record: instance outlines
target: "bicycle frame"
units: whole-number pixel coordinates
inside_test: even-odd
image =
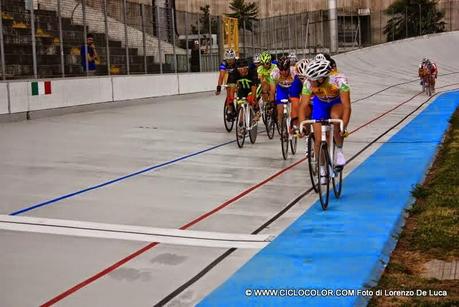
[[[302,132],[305,125],[310,125],[311,133],[313,133],[313,124],[317,123],[321,123],[321,142],[326,142],[328,146],[328,151],[330,156],[331,170],[332,178],[335,174],[334,149],[333,151],[334,145],[334,124],[340,124],[340,132],[344,131],[344,124],[343,120],[339,119],[329,119],[327,120],[306,120],[300,123],[300,130]],[[327,132],[329,133],[327,142]],[[319,163],[321,161],[316,161]]]
[[[236,100],[238,108],[237,110],[239,110],[239,108],[243,108],[244,110],[244,116],[245,126],[246,126],[248,131],[252,130],[258,123],[257,122],[253,123],[251,123],[250,118],[250,109],[251,107],[248,102],[246,98],[239,98],[241,99],[236,98],[235,100]]]
[[[292,140],[292,135],[293,135],[290,130],[291,124],[291,103],[289,99],[282,99],[281,101],[283,104],[283,113],[287,121],[287,129],[289,136],[289,140]]]

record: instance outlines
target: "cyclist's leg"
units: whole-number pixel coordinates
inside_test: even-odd
[[[227,95],[226,98],[226,103],[228,107],[228,109],[231,113],[235,112],[233,103],[234,99],[236,90],[236,85],[234,84],[228,84],[226,90]]]
[[[340,166],[345,165],[346,161],[343,151],[343,144],[344,140],[343,136],[341,136],[339,128],[339,124],[335,124],[334,131],[334,135],[335,143],[337,148],[336,153],[336,165]],[[330,115],[332,119],[343,119],[344,110],[343,106],[341,102],[339,102],[334,104],[331,108]]]
[[[281,124],[282,116],[283,118],[284,104],[280,101],[284,99],[289,99],[289,97],[288,88],[284,88],[278,85],[277,84],[276,89],[275,101],[277,108],[277,122],[279,126]]]

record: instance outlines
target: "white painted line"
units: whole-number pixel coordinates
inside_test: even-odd
[[[126,240],[148,242],[154,242],[170,244],[226,248],[252,248],[259,249],[265,247],[275,236],[265,234],[259,235],[209,232],[186,230],[157,228],[138,226],[108,224],[78,221],[53,219],[19,216],[0,215],[0,229],[12,231],[32,232],[49,234],[97,238]]]

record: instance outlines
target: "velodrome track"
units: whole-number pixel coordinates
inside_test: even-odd
[[[211,92],[192,95],[152,99],[150,103],[90,112],[44,118],[30,121],[0,124],[0,215],[0,306],[36,306],[41,304],[63,306],[151,306],[157,304],[178,306],[226,304],[210,294],[245,263],[277,237],[303,213],[311,211],[318,196],[311,192],[302,142],[296,156],[283,161],[277,136],[272,141],[260,133],[255,145],[247,144],[240,150],[235,143],[234,131],[230,134],[224,130],[222,119],[222,96],[216,98]],[[353,132],[346,141],[345,154],[351,160],[344,171],[349,174],[435,101],[421,94],[417,75],[417,66],[423,57],[428,57],[437,63],[440,73],[437,83],[438,92],[459,89],[459,62],[455,59],[459,33],[453,32],[381,45],[336,56],[338,67],[350,80],[353,105],[349,130]],[[332,198],[329,211],[318,215],[325,220],[343,203]],[[344,180],[343,201],[352,193]],[[261,304],[253,297],[246,305]]]

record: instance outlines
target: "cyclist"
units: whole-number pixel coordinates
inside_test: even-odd
[[[307,80],[304,85],[302,98],[304,103],[310,104],[312,95],[315,95],[312,99],[312,111],[311,118],[315,120],[336,119],[342,119],[344,123],[344,129],[346,130],[341,133],[337,125],[334,130],[334,136],[337,148],[336,155],[336,166],[344,166],[346,162],[343,152],[343,137],[347,134],[346,129],[350,119],[351,113],[350,88],[348,84],[347,79],[343,74],[332,74],[332,70],[331,63],[327,60],[314,60],[308,66],[306,72]],[[314,124],[315,142],[315,152],[318,152],[321,140],[321,124]],[[325,166],[321,164],[320,169],[321,174],[325,174]],[[321,184],[326,184],[326,178],[322,178]],[[303,113],[300,119],[300,123],[305,118]]]
[[[292,52],[288,54],[287,58],[290,60],[291,66],[295,66],[298,61],[297,55],[293,52]]]
[[[337,68],[336,61],[327,53],[321,53],[316,55],[315,60],[328,60],[331,64],[332,70],[332,74],[338,73]]]
[[[292,123],[296,123],[298,116],[299,93],[302,88],[302,83],[299,79],[295,79],[294,73],[295,69],[291,64],[289,57],[281,57],[278,63],[278,67],[272,72],[271,76],[273,80],[270,86],[270,92],[275,92],[275,101],[277,108],[277,122],[279,126],[282,119],[283,111],[284,106],[281,100],[288,99],[292,102],[291,115]]]
[[[227,85],[227,95],[225,103],[228,105],[228,112],[227,116],[231,118],[235,116],[235,110],[233,110],[233,101],[236,88],[235,71],[236,73],[236,52],[232,49],[226,49],[224,56],[224,61],[220,64],[219,71],[219,75],[218,82],[216,90],[216,95],[220,95],[221,91],[221,87],[222,85],[226,74],[228,74]]]
[[[428,74],[430,74],[433,87],[433,91],[435,91],[435,80],[436,80],[438,76],[438,72],[437,65],[429,60],[428,58],[423,58],[423,59],[420,65],[419,64],[418,74],[421,80],[421,86],[423,82],[423,78]]]
[[[297,73],[295,77],[297,79],[301,82],[302,87],[300,93],[295,93],[297,92],[292,91],[291,96],[295,97],[299,97],[298,113],[298,117],[304,119],[309,119],[312,111],[312,107],[309,103],[305,103],[302,95],[303,86],[306,81],[307,77],[307,70],[308,64],[312,61],[309,59],[303,59],[297,62],[296,69]],[[303,132],[300,132],[300,137],[302,137]],[[305,131],[305,134],[309,134],[309,131]],[[309,130],[308,127],[305,128]]]
[[[235,75],[235,79],[237,86],[237,98],[246,98],[249,104],[253,106],[255,113],[256,111],[255,121],[258,121],[259,117],[260,117],[259,106],[256,102],[256,92],[259,81],[257,73],[255,69],[249,69],[248,61],[244,59],[237,60],[237,69]]]
[[[261,54],[259,59],[261,64],[257,70],[258,76],[261,83],[262,92],[263,100],[266,102],[272,102],[274,99],[274,92],[270,92],[270,84],[274,82],[271,76],[272,72],[278,67],[271,62],[272,58],[270,54],[266,51]]]

